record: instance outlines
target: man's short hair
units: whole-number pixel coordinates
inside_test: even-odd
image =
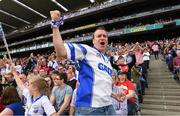
[[[66,82],[67,84],[67,74],[65,73],[61,73],[60,72],[59,77],[62,81],[63,78],[65,84]]]
[[[98,30],[103,30],[107,32],[108,31],[104,28],[106,27],[101,26],[99,27],[97,27],[93,34],[93,40],[94,38],[94,33]]]
[[[60,73],[60,72],[55,70],[51,72],[53,73],[51,74],[54,74],[59,75]]]

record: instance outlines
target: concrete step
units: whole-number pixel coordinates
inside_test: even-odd
[[[180,107],[180,101],[176,100],[171,100],[157,99],[148,99],[144,98],[143,103],[144,104],[148,104],[161,105],[170,105]]]
[[[180,86],[180,85],[178,85],[178,82],[177,84],[174,80],[174,82],[147,82],[150,84],[148,85],[155,84],[160,86],[165,85],[170,86],[168,85],[172,86],[171,85],[179,86]]]
[[[161,116],[164,115],[162,116],[174,115],[178,115],[176,116],[180,115],[180,112],[171,111],[167,111],[155,110],[146,109],[142,109],[142,112],[141,110],[142,115],[151,115],[155,116],[154,115]]]
[[[149,78],[148,83],[175,83],[175,80],[171,79],[155,79],[157,80],[153,79],[155,80],[150,79]]]
[[[157,105],[151,104],[142,104],[139,106],[143,109],[155,110],[168,111],[180,111],[180,107],[169,105],[159,105],[155,104]]]
[[[164,71],[160,71],[158,72],[148,72],[147,74],[151,76],[160,76],[158,75],[165,76],[172,75],[172,73],[170,72]]]
[[[171,91],[175,92],[180,91],[180,87],[179,89],[177,88],[146,88],[146,92],[151,91],[170,91],[173,92]]]
[[[148,87],[150,88],[146,88],[146,89],[143,102],[144,103],[140,104],[141,110],[142,115],[166,115],[180,115],[180,84],[173,79],[173,74],[170,72],[169,71],[165,62],[159,59],[160,60],[152,60],[150,63],[150,70],[148,70],[148,78],[147,76],[148,83]],[[152,57],[153,59],[155,58],[153,57]]]
[[[173,76],[169,77],[161,77],[163,78],[157,77],[149,77],[146,79],[151,80],[173,80]]]
[[[174,76],[171,74],[167,74],[165,75],[148,75],[148,78],[161,78],[159,79],[164,78],[162,79],[166,78],[169,78]]]
[[[145,94],[144,99],[159,99],[172,100],[179,100],[180,102],[180,96],[167,95],[161,96],[163,95],[146,95]]]
[[[158,90],[150,91],[152,90],[147,90],[145,91],[146,95],[169,95],[176,96],[180,96],[180,91],[169,91],[163,90],[165,91]]]
[[[168,88],[172,89],[170,88],[174,89],[172,88],[176,89],[179,89],[180,87],[180,85],[176,84],[170,84],[172,85],[168,84],[168,85],[163,84],[165,85],[159,84],[149,83],[148,86],[150,88],[162,88],[167,89],[165,88],[170,89]]]

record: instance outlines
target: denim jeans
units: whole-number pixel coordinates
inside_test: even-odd
[[[174,78],[178,77],[178,75],[176,75],[180,72],[180,68],[174,68],[173,72]]]
[[[116,115],[115,111],[112,105],[108,105],[110,106],[99,107],[101,108],[86,107],[76,107],[75,110],[75,115],[78,116],[93,115],[107,115],[105,116],[110,115]]]

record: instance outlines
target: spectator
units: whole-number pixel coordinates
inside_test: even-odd
[[[34,75],[30,75],[29,80],[29,85],[27,89],[20,79],[16,72],[15,67],[12,72],[13,72],[14,77],[17,83],[19,88],[23,91],[23,95],[27,100],[26,106],[27,104],[27,106],[25,110],[25,115],[44,115],[42,114],[46,113],[46,115],[56,115],[56,112],[54,108],[51,104],[47,96],[49,95],[49,87],[45,79],[38,77]]]
[[[16,89],[13,87],[8,87],[6,88],[5,88],[2,94],[2,103],[7,106],[6,107],[0,114],[1,115],[6,115],[10,116],[17,115],[24,115],[25,110],[24,109],[21,103],[20,102],[21,100],[18,94]]]
[[[53,43],[58,57],[64,57],[74,61],[78,60],[80,64],[79,76],[78,79],[80,83],[80,84],[77,90],[76,111],[77,115],[114,115],[115,113],[111,101],[108,101],[111,99],[112,89],[112,80],[111,76],[112,72],[112,68],[108,58],[106,57],[105,52],[107,47],[108,41],[108,35],[105,29],[101,27],[96,30],[93,35],[93,41],[94,47],[90,47],[86,45],[69,43],[65,44],[63,43],[59,30],[58,26],[59,27],[58,23],[54,22],[58,22],[61,16],[59,11],[52,11],[50,12],[53,23],[52,21],[53,39]],[[92,108],[94,109],[92,112]]]
[[[135,105],[136,107],[135,102],[135,97],[134,99],[135,95],[135,90],[134,85],[131,83],[132,82],[127,79],[127,72],[125,72],[121,70],[119,70],[118,73],[119,82],[118,82],[117,86],[121,87],[126,95],[126,97],[128,101],[128,115],[135,115]]]
[[[150,58],[150,54],[147,48],[145,48],[144,51],[143,55],[144,67],[147,69],[145,70],[149,69],[149,64]]]
[[[152,44],[152,49],[156,60],[160,58],[158,57],[159,51],[159,45],[155,42],[153,46]]]
[[[67,73],[67,77],[68,81],[67,79],[67,85],[68,85],[74,90],[76,86],[76,82],[77,82],[74,76],[75,74],[75,67],[72,66],[70,67],[69,68],[66,73]]]
[[[177,74],[180,73],[179,70],[180,72],[180,50],[177,50],[177,55],[173,60],[174,76],[174,79],[179,80],[179,78]]]
[[[7,86],[10,86],[17,87],[17,85],[15,81],[12,73],[6,73],[4,76],[4,77],[6,80],[4,84]]]
[[[50,69],[51,70],[58,70],[58,64],[56,60],[55,59],[55,53],[52,53],[49,59],[48,66]]]
[[[60,73],[59,75],[54,78],[53,79],[54,83],[58,86],[54,89],[53,88],[52,94],[50,100],[53,105],[54,105],[58,115],[68,115],[69,111],[69,107],[71,99],[73,92],[72,88],[68,85],[66,84],[67,80],[67,76],[66,73]]]

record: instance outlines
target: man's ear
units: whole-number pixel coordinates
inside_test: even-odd
[[[93,45],[95,42],[93,38],[92,41]]]

